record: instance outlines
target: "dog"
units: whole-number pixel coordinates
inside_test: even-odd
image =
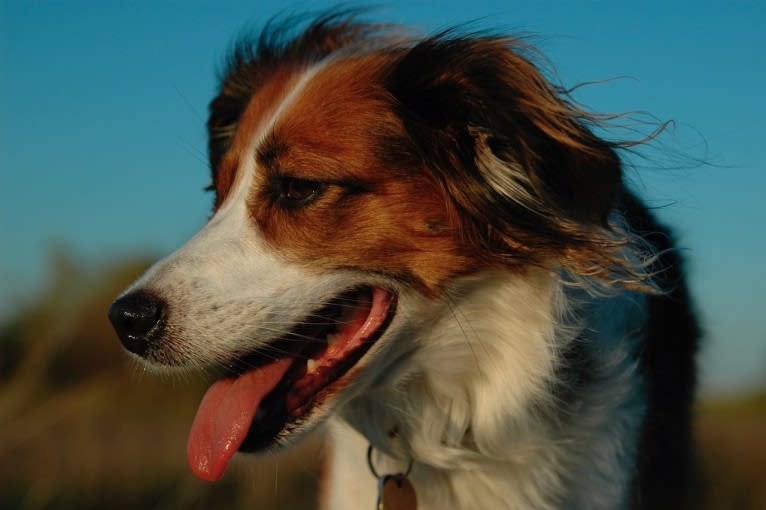
[[[329,435],[320,505],[328,510],[371,508],[380,497],[412,498],[420,509],[597,509],[680,508],[689,494],[691,465],[690,426],[698,332],[679,257],[671,236],[624,183],[620,152],[626,145],[596,136],[602,118],[581,108],[534,64],[534,50],[519,39],[485,33],[463,33],[456,29],[425,37],[406,36],[399,28],[360,21],[356,13],[330,12],[303,24],[271,22],[257,38],[243,40],[232,52],[207,122],[214,211],[208,223],[188,243],[149,269],[112,304],[108,315],[126,349],[149,366],[162,370],[216,367],[223,375],[205,394],[193,422],[186,451],[192,471],[203,480],[219,480],[234,454],[286,448],[323,423]]]

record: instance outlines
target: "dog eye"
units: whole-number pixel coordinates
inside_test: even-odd
[[[279,197],[279,202],[284,206],[290,208],[301,207],[307,205],[315,200],[321,193],[324,189],[325,185],[319,182],[301,179],[291,178],[285,178],[280,182]]]

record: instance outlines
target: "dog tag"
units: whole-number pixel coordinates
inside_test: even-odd
[[[417,510],[417,497],[413,486],[407,477],[403,474],[397,474],[395,475],[387,475],[379,477],[378,482],[378,495],[377,510]]]

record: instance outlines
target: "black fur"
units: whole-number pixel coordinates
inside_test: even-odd
[[[695,354],[698,348],[700,334],[689,291],[685,282],[682,259],[668,229],[658,224],[646,208],[634,197],[626,194],[622,201],[623,212],[633,230],[654,246],[659,258],[651,270],[657,273],[655,280],[664,293],[649,297],[649,319],[646,325],[646,340],[637,355],[641,372],[645,378],[648,404],[647,414],[641,431],[637,472],[632,489],[633,509],[676,509],[689,507],[693,481],[692,408],[696,378]]]

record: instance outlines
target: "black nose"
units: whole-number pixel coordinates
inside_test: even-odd
[[[108,316],[124,347],[130,351],[140,356],[145,356],[153,340],[161,335],[164,301],[151,294],[144,292],[136,292],[124,296],[116,300],[111,306],[108,312]]]

